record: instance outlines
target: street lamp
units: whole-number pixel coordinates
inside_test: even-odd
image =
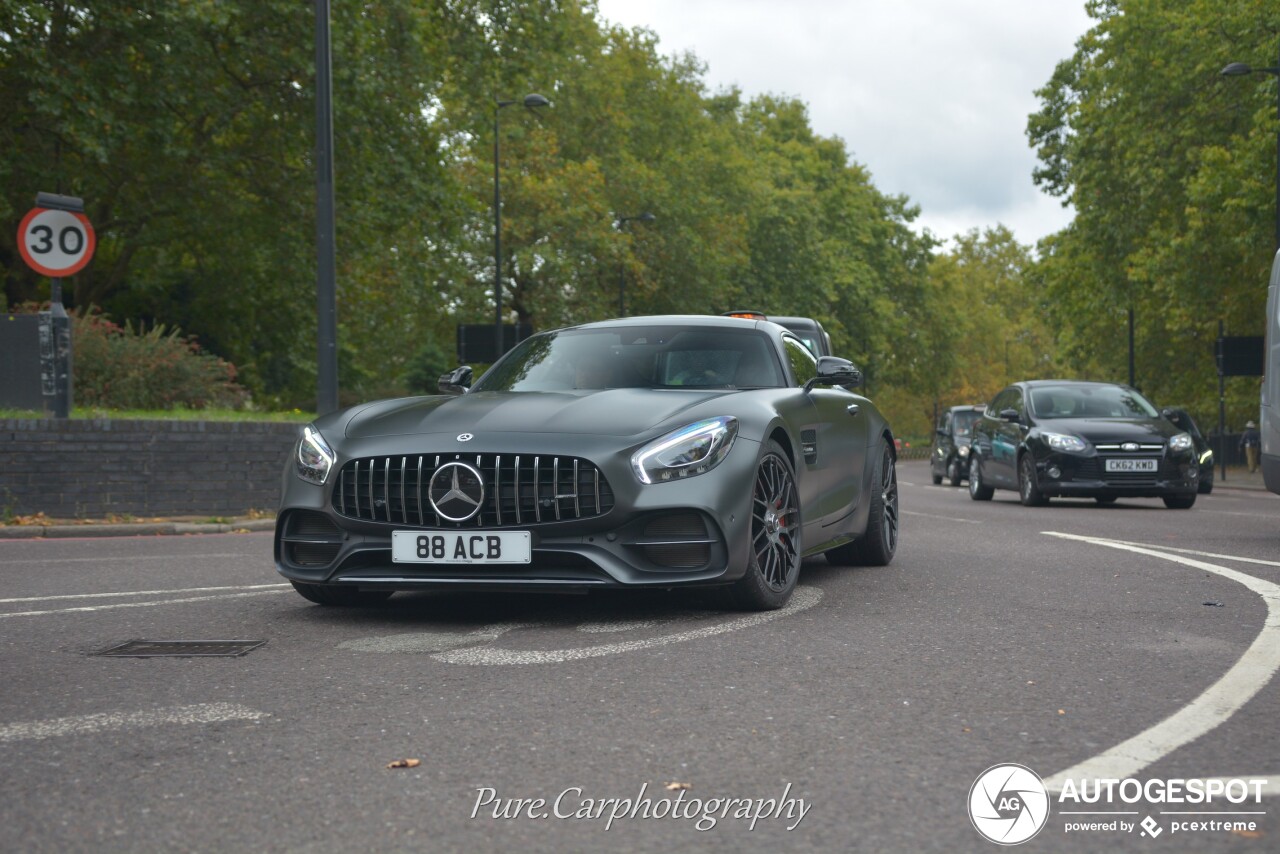
[[[504,340],[503,332],[501,271],[502,265],[501,238],[501,204],[499,170],[500,153],[499,115],[502,108],[518,103],[514,100],[497,100],[495,109],[494,132],[494,236],[495,268],[494,279],[495,323],[494,356],[495,360],[502,355]],[[549,100],[539,94],[527,94],[520,103],[527,108],[551,106]]]
[[[625,303],[625,263],[620,261],[618,302],[618,314],[621,318],[626,316]],[[620,233],[627,222],[636,221],[650,223],[656,220],[656,216],[652,213],[647,211],[633,216],[622,216],[618,218],[616,225]]]
[[[1237,62],[1231,62],[1220,71],[1223,76],[1243,76],[1254,72],[1271,74],[1277,77],[1277,120],[1280,121],[1280,62],[1275,66],[1255,69],[1245,63]],[[1277,166],[1275,222],[1275,241],[1277,250],[1280,250],[1280,129],[1277,129]]]

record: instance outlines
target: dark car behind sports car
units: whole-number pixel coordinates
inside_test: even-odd
[[[873,402],[849,390],[860,378],[847,360],[814,356],[798,338],[776,323],[721,317],[663,316],[598,323],[541,333],[519,343],[469,388],[469,367],[442,377],[441,386],[458,394],[380,401],[326,416],[307,427],[286,470],[275,541],[276,566],[304,597],[322,604],[373,603],[395,591],[428,589],[587,590],[614,587],[719,586],[726,605],[752,609],[780,608],[793,592],[802,556],[823,553],[834,564],[886,564],[893,558],[898,536],[898,503],[893,436]]]
[[[967,476],[973,425],[980,418],[985,407],[980,405],[953,406],[946,411],[935,432],[935,438],[930,460],[932,482],[936,485],[941,484],[944,477],[948,478],[952,486],[959,486]]]
[[[999,392],[975,426],[970,463],[969,495],[976,500],[989,500],[996,488],[1017,490],[1024,506],[1043,505],[1051,497],[1090,497],[1105,505],[1123,497],[1160,497],[1168,508],[1183,509],[1193,507],[1199,486],[1200,467],[1191,435],[1164,418],[1139,392],[1127,386],[1096,382],[1041,380],[1015,383]]]

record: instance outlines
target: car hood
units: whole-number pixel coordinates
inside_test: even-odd
[[[710,400],[726,395],[724,391],[695,392],[680,390],[614,389],[590,392],[478,392],[455,396],[438,396],[379,401],[356,410],[349,416],[344,433],[350,439],[433,433],[541,433],[630,436],[641,434]]]
[[[1038,425],[1041,430],[1076,435],[1092,443],[1112,441],[1122,442],[1126,441],[1143,442],[1166,441],[1171,437],[1183,431],[1164,419],[1124,419],[1118,418],[1096,419],[1071,418],[1039,421]]]

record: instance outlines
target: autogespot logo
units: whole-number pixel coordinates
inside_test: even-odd
[[[1046,825],[1049,815],[1049,797],[1041,779],[1037,774],[1024,766],[1015,764],[1000,764],[987,769],[975,781],[970,791],[968,806],[970,818],[976,830],[990,841],[1003,845],[1017,845],[1032,838]]]

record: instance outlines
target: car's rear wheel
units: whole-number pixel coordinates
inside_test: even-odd
[[[958,487],[961,485],[963,478],[961,466],[959,459],[953,458],[948,467],[948,478],[952,487]]]
[[[969,493],[972,500],[979,501],[990,501],[994,493],[994,488],[987,486],[982,482],[981,475],[980,461],[976,454],[972,454],[970,458],[969,471]]]
[[[1196,498],[1196,494],[1185,496],[1163,496],[1163,501],[1166,507],[1170,509],[1189,509],[1195,504]]]
[[[379,604],[391,596],[393,591],[369,591],[333,585],[323,585],[292,581],[292,585],[298,593],[311,602],[329,606],[366,606]]]
[[[790,598],[797,582],[801,563],[801,517],[793,467],[780,446],[772,440],[766,443],[756,471],[751,506],[749,564],[743,577],[723,591],[725,605],[742,610],[773,610],[783,607]]]
[[[825,553],[828,562],[837,565],[886,566],[891,562],[896,552],[899,534],[899,498],[897,486],[895,458],[887,443],[882,441],[872,484],[872,498],[869,509],[866,532],[861,538]]]
[[[1019,460],[1018,469],[1019,492],[1021,503],[1025,506],[1042,506],[1048,503],[1048,499],[1039,488],[1036,479],[1034,461],[1030,453],[1024,453]]]

